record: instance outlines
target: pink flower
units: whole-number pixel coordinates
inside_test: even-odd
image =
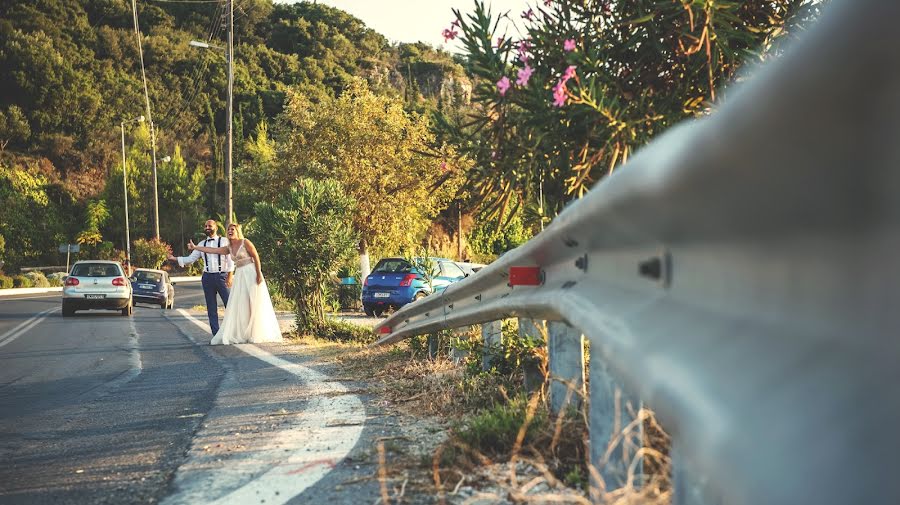
[[[568,52],[574,51],[576,47],[576,42],[572,39],[566,39],[563,46],[565,51]]]
[[[448,171],[448,167],[446,162],[444,161],[442,161],[440,165],[440,168],[442,173],[446,173]]]
[[[562,77],[564,83],[575,76],[576,66],[572,65],[572,66],[567,67]]]
[[[553,94],[554,100],[553,105],[557,107],[561,107],[565,105],[567,100],[567,91],[564,80],[563,82],[561,79],[553,89]]]
[[[534,12],[532,8],[530,8],[526,11],[523,11],[521,17],[530,21],[532,20],[534,16]]]
[[[520,69],[518,72],[518,78],[515,85],[522,86],[527,86],[529,80],[534,70],[530,65],[526,64],[524,68]]]
[[[527,62],[529,58],[527,52],[531,48],[531,43],[527,40],[520,40],[518,44],[518,49],[517,47],[518,55],[518,59],[524,63],[528,63]]]
[[[458,31],[449,29],[444,29],[442,32],[442,36],[444,37],[445,41],[446,42],[450,40],[455,39],[458,34]]]
[[[501,96],[504,96],[507,91],[511,86],[509,78],[504,75],[496,84],[498,90]]]

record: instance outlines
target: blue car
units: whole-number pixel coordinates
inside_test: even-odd
[[[431,287],[418,269],[405,259],[396,257],[381,259],[373,269],[371,274],[365,279],[362,290],[362,301],[364,312],[369,316],[379,316],[388,309],[395,309],[435,292],[440,292],[449,285],[466,277],[465,272],[453,261],[443,258],[430,258],[434,263]]]
[[[160,270],[144,269],[140,268],[135,270],[130,279],[133,289],[133,295],[134,303],[144,303],[157,305],[163,310],[174,307],[175,295],[174,284],[171,280],[167,272]]]

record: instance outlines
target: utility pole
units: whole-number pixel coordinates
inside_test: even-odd
[[[234,80],[233,67],[233,24],[234,20],[233,11],[233,0],[226,0],[228,21],[226,58],[227,62],[227,106],[226,119],[227,123],[226,144],[225,174],[227,182],[227,205],[226,224],[233,219],[232,164],[233,142],[233,84]]]
[[[121,125],[122,162],[123,174],[123,183],[125,219],[125,230],[126,252],[126,259],[129,265],[131,265],[130,244],[130,237],[128,211],[128,201],[127,172],[127,166],[125,146],[125,140],[124,121]]]

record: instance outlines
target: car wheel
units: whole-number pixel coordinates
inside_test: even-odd
[[[129,303],[127,306],[121,309],[121,314],[124,316],[128,316],[132,315],[133,311],[133,304]]]
[[[417,301],[427,296],[426,293],[422,292],[420,292],[416,294],[413,299],[413,302]]]
[[[364,313],[369,317],[374,317],[375,315],[373,308],[369,305],[364,304],[363,307]]]
[[[63,303],[62,309],[62,313],[63,317],[68,317],[73,316],[75,312],[71,307],[67,306],[67,304]]]
[[[168,308],[170,309],[174,309],[174,296],[173,298],[169,304]]]
[[[168,307],[168,302],[169,301],[165,300],[160,303],[160,309],[162,310],[166,310]]]

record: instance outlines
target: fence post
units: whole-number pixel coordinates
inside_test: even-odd
[[[553,321],[548,323],[548,350],[550,385],[549,394],[551,411],[555,414],[560,414],[570,405],[580,408],[584,394],[585,377],[583,344],[584,338],[580,331],[574,329],[564,322]]]
[[[526,318],[518,318],[518,333],[520,337],[530,336],[546,344],[545,335],[546,337],[546,329],[545,322],[541,321],[536,324],[535,320]],[[542,387],[545,378],[541,372],[540,367],[536,364],[527,362],[524,366],[524,379],[526,392],[530,393]],[[541,324],[542,328],[538,328],[537,324]]]
[[[484,348],[483,353],[482,371],[489,371],[498,357],[494,354],[499,351],[502,344],[502,321],[493,321],[481,325],[482,336]]]
[[[599,356],[593,356],[590,362],[589,378],[590,388],[590,424],[589,428],[591,453],[590,486],[590,500],[595,503],[603,503],[603,493],[619,488],[626,483],[629,469],[637,451],[643,444],[643,427],[629,411],[629,404],[636,415],[639,411],[640,403],[627,395],[618,380],[611,376],[605,363]],[[640,487],[643,468],[639,462],[635,469],[635,487]],[[626,430],[632,424],[631,429]]]

